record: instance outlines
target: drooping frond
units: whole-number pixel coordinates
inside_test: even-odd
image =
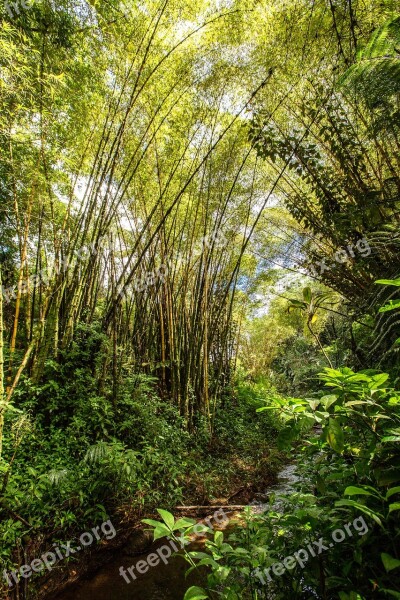
[[[59,486],[61,482],[63,482],[67,477],[69,473],[68,469],[64,469],[58,470],[55,469],[50,471],[46,474],[46,478],[52,486]]]
[[[388,103],[393,97],[400,93],[400,16],[397,16],[378,28],[371,38],[366,47],[358,52],[357,62],[346,71],[339,82],[343,89],[348,92],[353,92],[363,97],[370,108],[375,108]]]
[[[399,47],[400,43],[400,15],[383,24],[382,26],[375,31],[367,45],[361,53],[361,59],[369,59],[392,56],[395,54],[399,55],[400,53]]]
[[[105,442],[101,442],[89,447],[84,457],[84,461],[90,463],[97,463],[101,462],[104,458],[112,453],[112,447]]]

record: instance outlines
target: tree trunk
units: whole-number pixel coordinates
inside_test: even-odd
[[[1,264],[0,266],[0,460],[2,453],[3,431],[4,427],[4,413],[6,405],[5,406],[4,391],[4,360],[3,337],[3,298],[2,287]]]

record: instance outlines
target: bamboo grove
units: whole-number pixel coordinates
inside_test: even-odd
[[[211,427],[230,380],[240,334],[240,311],[235,303],[242,287],[257,276],[257,255],[276,232],[277,203],[289,208],[282,222],[286,235],[273,257],[289,253],[288,238],[305,241],[303,268],[347,242],[371,233],[364,225],[366,196],[379,224],[397,226],[399,217],[388,211],[382,200],[396,201],[398,191],[385,196],[384,190],[398,186],[398,132],[394,116],[390,123],[381,123],[367,102],[343,91],[360,73],[352,72],[340,82],[354,60],[358,37],[366,44],[377,16],[382,21],[393,13],[389,2],[384,9],[364,3],[355,21],[351,4],[316,2],[311,12],[291,2],[265,7],[247,2],[188,3],[165,0],[160,3],[74,2],[38,2],[4,20],[0,45],[2,53],[1,110],[1,270],[3,290],[0,359],[0,396],[5,398],[1,414],[12,401],[22,376],[40,382],[48,365],[59,362],[85,324],[100,332],[96,360],[92,363],[100,392],[107,389],[117,405],[120,384],[129,372],[144,372],[156,377],[161,396],[178,406],[190,429],[201,414]],[[376,246],[385,245],[368,274],[357,256],[351,266],[328,272],[322,279],[354,303],[363,296],[385,255],[391,277],[399,238],[375,226]],[[310,40],[320,36],[318,55],[312,49]],[[274,33],[269,15],[281,23]],[[325,68],[330,60],[334,71]]]
[[[74,20],[64,13],[62,22],[52,22],[40,31],[42,44],[29,65],[16,65],[10,56],[9,76],[17,88],[26,68],[32,88],[26,90],[26,105],[15,111],[15,89],[3,100],[6,109],[3,134],[10,141],[4,167],[6,178],[4,217],[15,227],[15,236],[3,250],[7,257],[3,268],[4,320],[11,339],[4,371],[7,404],[24,372],[40,382],[47,360],[57,360],[72,341],[77,323],[96,324],[107,336],[98,370],[99,388],[104,388],[104,378],[111,372],[113,400],[117,402],[119,382],[127,369],[143,370],[159,377],[161,393],[177,404],[190,425],[197,412],[212,420],[219,392],[228,380],[235,338],[232,314],[234,292],[242,256],[258,215],[252,206],[261,174],[239,119],[258,90],[244,91],[237,110],[223,108],[223,85],[213,84],[200,93],[194,78],[201,79],[201,60],[206,60],[190,42],[196,35],[213,65],[211,42],[200,36],[211,35],[216,23],[234,18],[235,11],[212,15],[173,40],[164,37],[171,29],[176,11],[168,2],[152,7],[149,15],[137,8],[122,46],[113,45],[120,30],[95,32],[93,42],[109,46],[106,64],[98,65],[97,48],[86,47],[82,56],[72,57],[78,46],[67,37]],[[35,114],[32,136],[37,144],[30,145],[31,140],[16,141],[10,132]],[[58,38],[59,62],[70,60],[75,71],[65,77],[81,76],[81,82],[66,81],[54,59],[53,36]],[[80,85],[87,84],[90,90],[82,104],[79,98],[61,98],[68,86]],[[17,42],[29,43],[18,30],[9,29],[9,37]],[[7,272],[7,258],[11,264],[15,256],[17,267]],[[67,103],[66,126],[60,125]],[[92,66],[84,64],[92,52]],[[40,61],[37,73],[33,61]]]

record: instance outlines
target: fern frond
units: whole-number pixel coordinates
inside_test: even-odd
[[[365,48],[358,53],[357,63],[351,66],[344,74],[339,81],[339,85],[342,89],[360,94],[365,97],[368,105],[372,108],[386,103],[395,95],[400,94],[400,16],[397,16],[380,27],[373,35]]]
[[[66,479],[69,473],[68,469],[64,469],[58,470],[55,469],[50,471],[46,474],[46,477],[52,486],[59,486],[62,481]]]
[[[361,53],[361,57],[364,59],[371,59],[384,56],[392,56],[398,53],[398,49],[400,42],[400,16],[397,16],[383,24],[382,26],[375,31],[367,45]]]
[[[110,445],[105,442],[100,442],[88,448],[83,461],[90,463],[98,463],[102,461],[106,457],[111,455],[114,449]]]

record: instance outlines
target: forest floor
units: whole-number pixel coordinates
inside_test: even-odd
[[[152,544],[152,536],[148,535],[141,521],[145,518],[159,518],[158,514],[151,510],[146,512],[145,507],[141,514],[130,511],[125,506],[123,510],[123,517],[117,528],[117,535],[112,540],[103,540],[89,549],[72,562],[62,562],[45,576],[38,579],[36,583],[37,598],[41,600],[51,600],[56,599],[58,595],[81,580],[94,574],[114,558],[115,554],[127,547],[129,555],[138,556],[148,550]],[[267,489],[276,483],[276,476],[282,464],[282,457],[273,456],[269,461],[268,455],[252,463],[239,457],[231,457],[223,478],[221,478],[220,494],[207,495],[200,480],[188,482],[188,490],[184,497],[183,504],[189,506],[210,506],[210,514],[215,506],[247,505],[256,498],[264,495]],[[195,517],[194,511],[190,511],[186,514],[180,510],[176,515],[182,516]],[[207,516],[199,513],[196,518]],[[218,473],[214,473],[214,477],[218,477]]]

